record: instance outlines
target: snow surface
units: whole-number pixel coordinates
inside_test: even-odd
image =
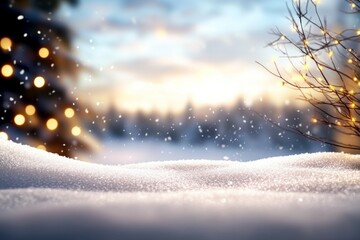
[[[27,146],[8,141],[0,140],[0,239],[360,239],[360,156],[341,153],[314,153],[270,158],[249,162],[202,160],[186,160],[153,162],[112,166],[83,162],[66,158]]]

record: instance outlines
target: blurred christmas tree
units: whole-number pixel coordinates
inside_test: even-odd
[[[69,157],[76,157],[77,152],[90,150],[91,137],[86,135],[80,120],[84,111],[71,95],[68,89],[67,79],[75,79],[78,71],[78,65],[70,53],[71,47],[69,28],[53,19],[53,13],[63,1],[29,0],[11,0],[0,3],[0,16],[2,24],[0,26],[0,66],[1,70],[0,79],[0,137],[27,144]],[[76,0],[66,0],[71,4],[75,4]]]

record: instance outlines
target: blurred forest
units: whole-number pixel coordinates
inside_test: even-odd
[[[147,140],[194,146],[209,145],[219,149],[230,148],[244,149],[281,150],[296,152],[304,152],[318,150],[329,151],[335,148],[300,136],[295,132],[290,131],[290,129],[300,129],[308,134],[318,134],[328,138],[333,138],[331,129],[327,126],[312,124],[311,119],[314,113],[307,108],[296,108],[290,105],[279,107],[269,104],[267,99],[263,99],[258,103],[250,107],[241,100],[231,107],[219,106],[212,107],[196,108],[190,103],[182,113],[165,115],[155,112],[149,113],[139,112],[132,114],[118,110],[114,107],[110,107],[105,113],[98,113],[87,119],[87,128],[100,139],[113,138],[141,142]]]

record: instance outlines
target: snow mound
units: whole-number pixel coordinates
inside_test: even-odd
[[[188,160],[157,162],[111,166],[88,163],[66,158],[27,146],[8,141],[0,140],[0,239],[166,239],[360,239],[360,156],[341,153],[313,153],[271,158],[248,162],[202,160]]]

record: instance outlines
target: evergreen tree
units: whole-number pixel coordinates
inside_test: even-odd
[[[90,149],[90,136],[86,136],[86,131],[82,128],[81,114],[85,114],[68,90],[66,79],[74,79],[78,70],[78,64],[70,55],[71,47],[70,30],[52,17],[54,12],[62,1],[26,0],[13,0],[0,3],[0,16],[2,24],[0,26],[0,66],[1,70],[0,79],[0,137],[23,143],[65,156],[75,157],[77,151]],[[73,5],[76,1],[69,1]]]

